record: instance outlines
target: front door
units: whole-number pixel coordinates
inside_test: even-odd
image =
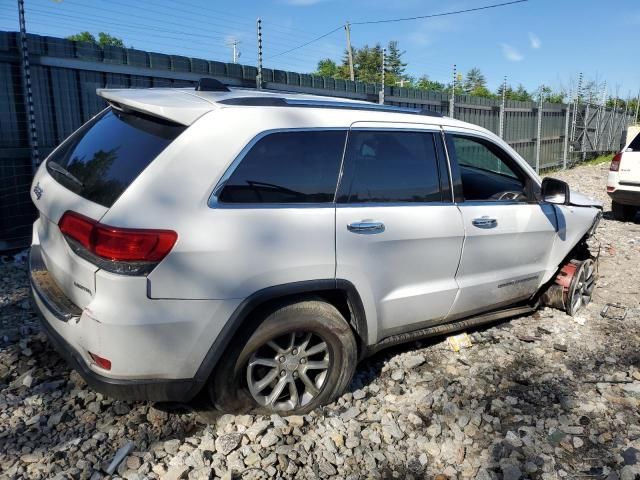
[[[447,136],[447,144],[454,174],[462,185],[457,200],[464,224],[465,240],[460,266],[456,276],[460,291],[448,318],[458,318],[505,306],[530,297],[537,291],[543,280],[547,263],[556,234],[556,217],[553,205],[540,203],[536,200],[534,192],[536,184],[526,171],[503,148],[484,137],[458,131]]]
[[[378,340],[394,333],[416,329],[442,320],[451,308],[457,292],[455,277],[463,243],[463,227],[460,212],[452,202],[445,157],[440,131],[419,126],[400,129],[378,128],[365,122],[354,124],[349,134],[336,206],[336,278],[350,280],[360,292],[369,319],[378,332],[369,332]]]

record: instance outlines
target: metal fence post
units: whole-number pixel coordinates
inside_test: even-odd
[[[499,136],[504,139],[504,129],[505,117],[506,97],[507,77],[505,76],[504,78],[502,92],[502,96],[500,108],[499,113]]]
[[[536,161],[535,165],[536,173],[539,173],[540,169],[540,158],[541,146],[542,126],[543,104],[543,87],[541,86],[539,90],[539,100],[538,111],[537,126],[536,149]]]
[[[449,101],[449,116],[450,118],[454,118],[455,105],[455,99],[456,77],[457,76],[456,69],[456,64],[454,64],[453,67],[453,78],[451,91]]]
[[[256,85],[257,89],[262,89],[263,85],[262,74],[263,54],[262,35],[262,30],[261,19],[259,16],[257,19],[257,25],[258,59],[258,63],[257,67],[258,71],[256,78]]]
[[[24,0],[18,0],[19,19],[20,35],[19,33],[21,48],[21,72],[23,92],[26,110],[27,118],[29,146],[31,151],[32,166],[34,173],[39,163],[39,155],[37,129],[35,118],[32,92],[31,77],[25,17],[24,6]]]
[[[381,72],[381,89],[379,95],[379,102],[380,104],[384,104],[385,100],[385,65],[386,49],[382,49],[381,60],[382,65]]]
[[[581,156],[583,161],[586,160],[586,145],[588,138],[587,139],[588,133],[588,124],[590,112],[590,107],[591,97],[586,104],[584,118],[584,123],[582,139],[581,144],[581,151],[582,155]]]
[[[568,102],[566,106],[565,115],[564,141],[563,148],[563,170],[566,170],[567,166],[568,158],[569,132],[569,128],[571,112],[572,92],[569,92]]]

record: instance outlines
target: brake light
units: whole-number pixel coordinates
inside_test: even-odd
[[[177,240],[177,233],[169,230],[136,229],[120,228],[104,225],[77,213],[69,211],[64,214],[59,223],[59,227],[62,233],[77,242],[94,255],[107,260],[119,262],[151,262],[156,263],[162,260],[171,250]]]
[[[619,171],[621,159],[622,159],[622,152],[618,152],[613,158],[610,165],[610,171]]]

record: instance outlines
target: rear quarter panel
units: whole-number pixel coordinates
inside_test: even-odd
[[[148,295],[152,298],[209,299],[244,298],[258,290],[275,285],[300,281],[335,278],[335,210],[332,205],[316,206],[208,206],[209,197],[219,180],[247,144],[255,137],[266,130],[314,127],[343,127],[342,123],[330,115],[316,115],[304,109],[234,107],[215,110],[201,118],[163,152],[135,181],[103,218],[104,223],[120,226],[169,229],[178,231],[178,240],[173,250],[148,277]]]

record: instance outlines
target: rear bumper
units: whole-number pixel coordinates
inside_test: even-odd
[[[620,204],[640,207],[640,190],[635,191],[633,190],[616,189],[616,190],[612,192],[608,192],[608,194],[613,201]]]
[[[74,348],[54,327],[54,321],[64,324],[70,321],[75,322],[79,317],[80,309],[65,296],[50,277],[42,261],[40,247],[34,244],[31,249],[29,260],[32,301],[34,308],[41,320],[44,330],[54,347],[73,369],[77,371],[93,389],[110,397],[125,400],[141,400],[185,402],[190,400],[203,388],[204,382],[194,379],[115,379],[100,374],[90,368],[83,355]]]

